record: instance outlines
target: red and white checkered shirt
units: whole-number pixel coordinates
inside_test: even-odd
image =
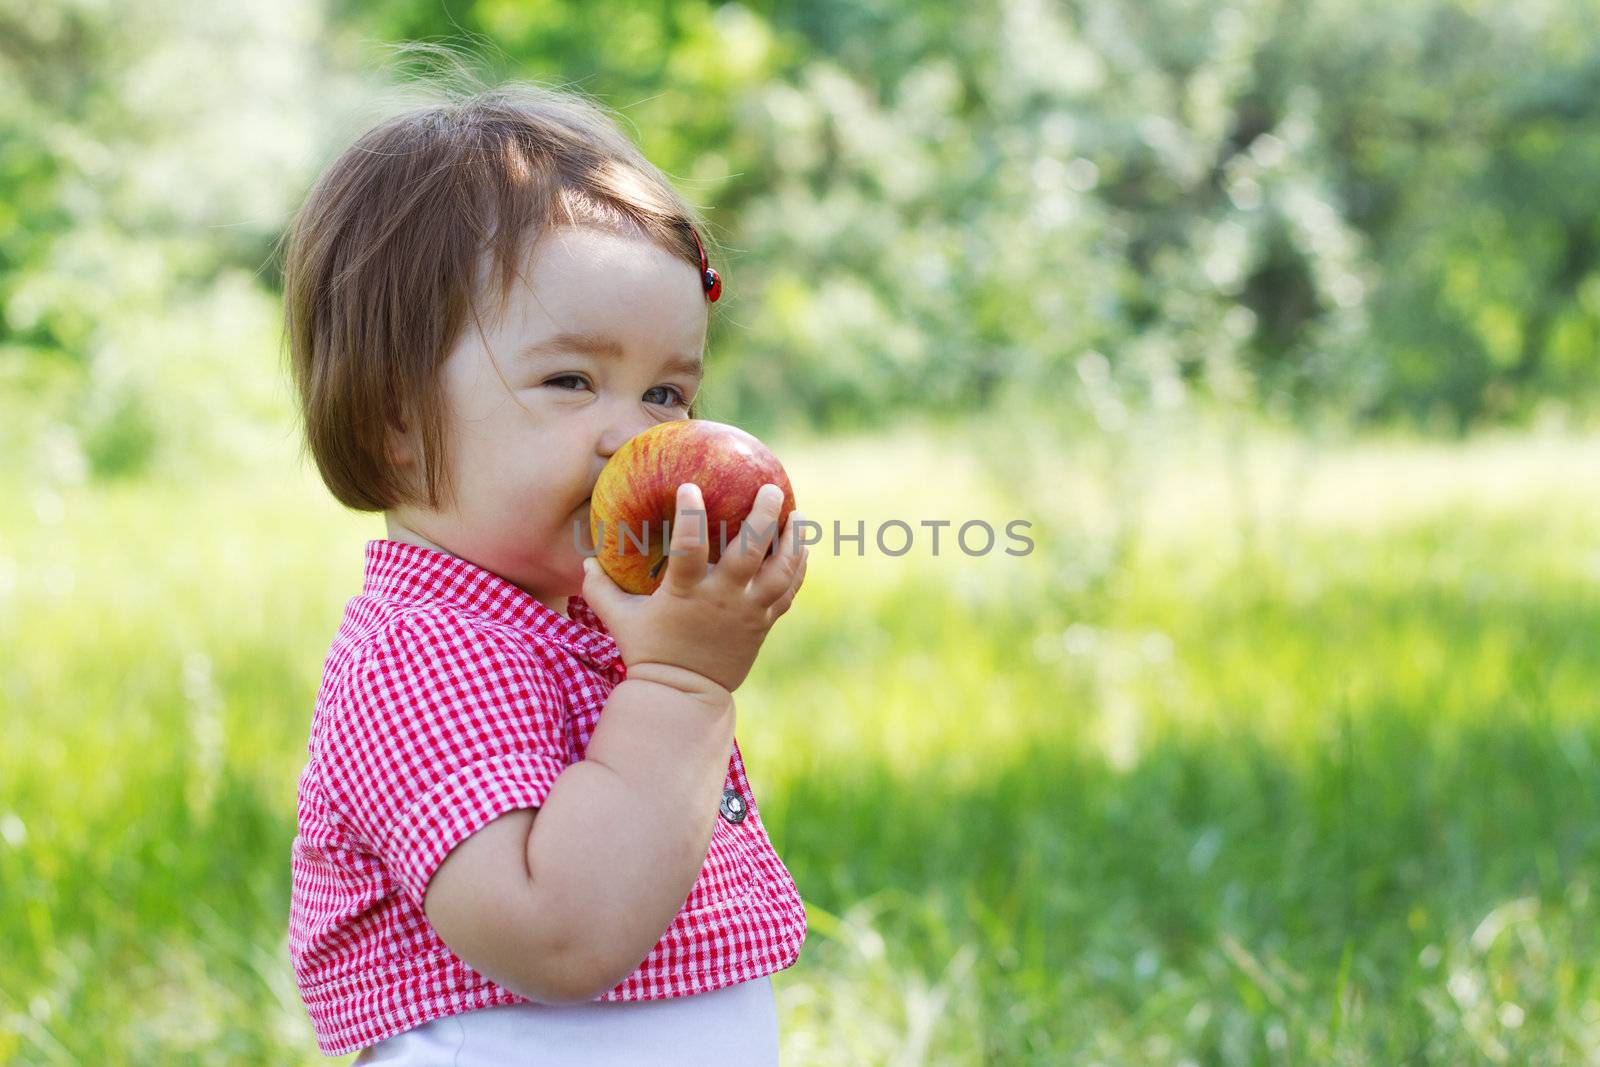
[[[429,878],[454,846],[503,812],[540,806],[563,768],[582,759],[609,693],[626,675],[619,650],[597,615],[575,595],[565,617],[493,573],[452,555],[385,538],[366,543],[364,590],[348,602],[325,665],[311,723],[307,761],[298,781],[298,832],[293,844],[288,946],[295,978],[323,1054],[342,1055],[438,1017],[527,1000],[478,973],[448,949],[427,920],[422,905]],[[735,740],[720,810],[704,865],[682,908],[639,967],[598,1001],[638,1001],[698,994],[773,973],[796,961],[808,928],[798,889],[767,835]]]

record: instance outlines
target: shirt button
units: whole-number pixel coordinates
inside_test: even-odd
[[[735,789],[730,787],[725,789],[720,806],[720,815],[731,824],[738,824],[745,818],[748,810],[746,802]]]

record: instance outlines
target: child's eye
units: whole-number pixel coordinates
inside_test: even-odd
[[[668,392],[677,399],[673,400],[659,401],[662,403],[676,403],[684,406],[688,406],[688,401],[681,391],[672,386],[657,386],[648,391],[646,395],[661,390]]]
[[[587,384],[585,379],[581,376],[569,374],[550,379],[544,384],[551,385],[565,381],[574,381],[579,383],[580,387]]]

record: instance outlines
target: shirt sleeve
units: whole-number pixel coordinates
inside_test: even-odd
[[[541,806],[567,762],[560,687],[540,667],[535,656],[505,636],[441,613],[409,616],[395,622],[355,656],[345,690],[322,725],[319,748],[326,792],[341,821],[377,856],[420,910],[430,877],[455,845],[506,811]]]

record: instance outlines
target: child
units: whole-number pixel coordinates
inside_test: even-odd
[[[680,486],[664,585],[649,597],[624,594],[591,559],[587,497],[606,459],[628,438],[659,421],[692,417],[710,309],[722,282],[707,266],[693,211],[596,105],[565,92],[515,85],[483,90],[391,119],[364,135],[318,179],[289,232],[285,268],[286,332],[308,449],[332,494],[352,509],[384,512],[387,536],[366,542],[363,591],[349,600],[323,668],[299,790],[288,942],[294,974],[323,1054],[363,1050],[356,1064],[776,1064],[778,1034],[770,975],[795,962],[808,929],[797,888],[766,834],[734,734],[734,692],[803,580],[808,551],[793,534],[797,513],[778,531],[776,487],[763,487],[745,522],[764,537],[735,538],[711,567],[699,488]]]

